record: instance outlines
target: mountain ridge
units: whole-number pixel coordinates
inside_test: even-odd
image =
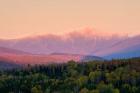
[[[131,49],[132,52],[129,53],[132,55],[135,53],[133,51],[139,50],[140,45],[139,40],[140,42],[140,35],[134,36],[130,36],[126,34],[125,35],[109,34],[109,37],[106,36],[108,36],[106,32],[106,34],[101,34],[100,36],[100,32],[91,30],[92,29],[84,29],[84,31],[82,30],[81,32],[79,31],[69,33],[66,35],[64,35],[64,37],[60,35],[47,35],[35,37],[21,39],[11,40],[0,40],[0,45],[1,47],[5,47],[13,49],[15,49],[31,53],[32,54],[43,55],[47,55],[53,53],[61,53],[76,54],[93,55],[103,57],[108,57],[112,55],[118,54],[127,51]]]
[[[0,46],[4,46],[3,47],[7,46],[8,48],[17,49],[27,52],[29,52],[35,54],[48,54],[56,52],[59,53],[63,52],[73,54],[82,54],[91,55],[91,53],[97,50],[99,50],[105,47],[107,47],[113,45],[113,44],[118,42],[128,37],[124,36],[123,37],[115,34],[114,36],[114,34],[108,37],[105,34],[104,36],[94,33],[94,31],[92,32],[89,28],[88,31],[83,32],[79,32],[73,33],[75,32],[70,33],[63,37],[64,36],[52,35],[42,36],[35,38],[36,37],[31,38],[27,38],[14,40],[4,41],[0,41]],[[86,35],[84,34],[88,32],[88,35]]]
[[[12,63],[21,65],[25,64],[23,65],[27,64],[25,65],[29,64],[33,65],[38,64],[46,64],[61,63],[65,63],[71,60],[73,60],[77,62],[81,62],[85,61],[83,62],[87,61],[85,62],[90,61],[94,61],[96,60],[101,61],[105,60],[103,58],[94,56],[78,55],[67,54],[65,55],[66,54],[60,55],[56,54],[54,55],[0,55],[0,59],[3,59],[1,60],[8,62],[6,61],[11,62],[12,62]]]
[[[23,54],[21,55],[26,54],[30,54],[30,53],[19,50],[8,48],[4,47],[0,47],[0,55],[7,54],[19,54],[17,55]]]

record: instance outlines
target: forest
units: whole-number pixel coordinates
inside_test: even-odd
[[[140,93],[140,58],[132,58],[130,59],[114,59],[114,60],[99,62],[101,61],[80,62],[70,61],[66,63],[62,64],[58,64],[40,65],[29,65],[20,69],[5,70],[1,70],[0,73],[0,93]]]

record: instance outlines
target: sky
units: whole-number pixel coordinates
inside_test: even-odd
[[[62,34],[70,32],[75,30],[89,27],[94,28],[98,31],[114,32],[119,33],[128,33],[134,35],[136,35],[140,33],[140,0],[0,0],[0,38],[5,39],[9,39],[20,38],[30,36],[32,36],[50,34]]]

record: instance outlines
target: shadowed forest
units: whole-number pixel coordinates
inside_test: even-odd
[[[62,64],[38,65],[34,65],[34,66],[29,65],[21,69],[6,70],[0,71],[0,92],[3,93],[140,93],[140,58],[133,58],[131,59],[122,59],[100,62],[96,61],[77,63],[79,62],[70,61],[68,63]]]

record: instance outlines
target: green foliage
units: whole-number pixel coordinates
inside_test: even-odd
[[[136,58],[132,58],[134,59],[127,59],[115,60],[103,62],[86,62],[80,63],[72,61],[67,62],[69,63],[61,64],[40,65],[37,65],[33,66],[29,65],[25,68],[21,69],[16,69],[10,70],[0,71],[0,93],[140,93],[140,59]]]
[[[101,71],[93,71],[95,72],[90,72],[89,75],[89,79],[94,83],[99,83],[100,79],[101,81],[102,75]]]
[[[38,85],[36,86],[31,89],[31,93],[43,93],[41,89],[41,86]]]
[[[86,76],[81,76],[78,80],[77,82],[78,86],[82,87],[86,85],[88,81],[88,77]]]
[[[89,90],[85,88],[81,89],[80,93],[89,93]]]
[[[103,83],[105,82],[103,82],[99,83],[99,85],[97,86],[97,90],[98,89],[100,93],[114,93],[115,89],[114,91],[114,88],[112,84],[107,85]]]

